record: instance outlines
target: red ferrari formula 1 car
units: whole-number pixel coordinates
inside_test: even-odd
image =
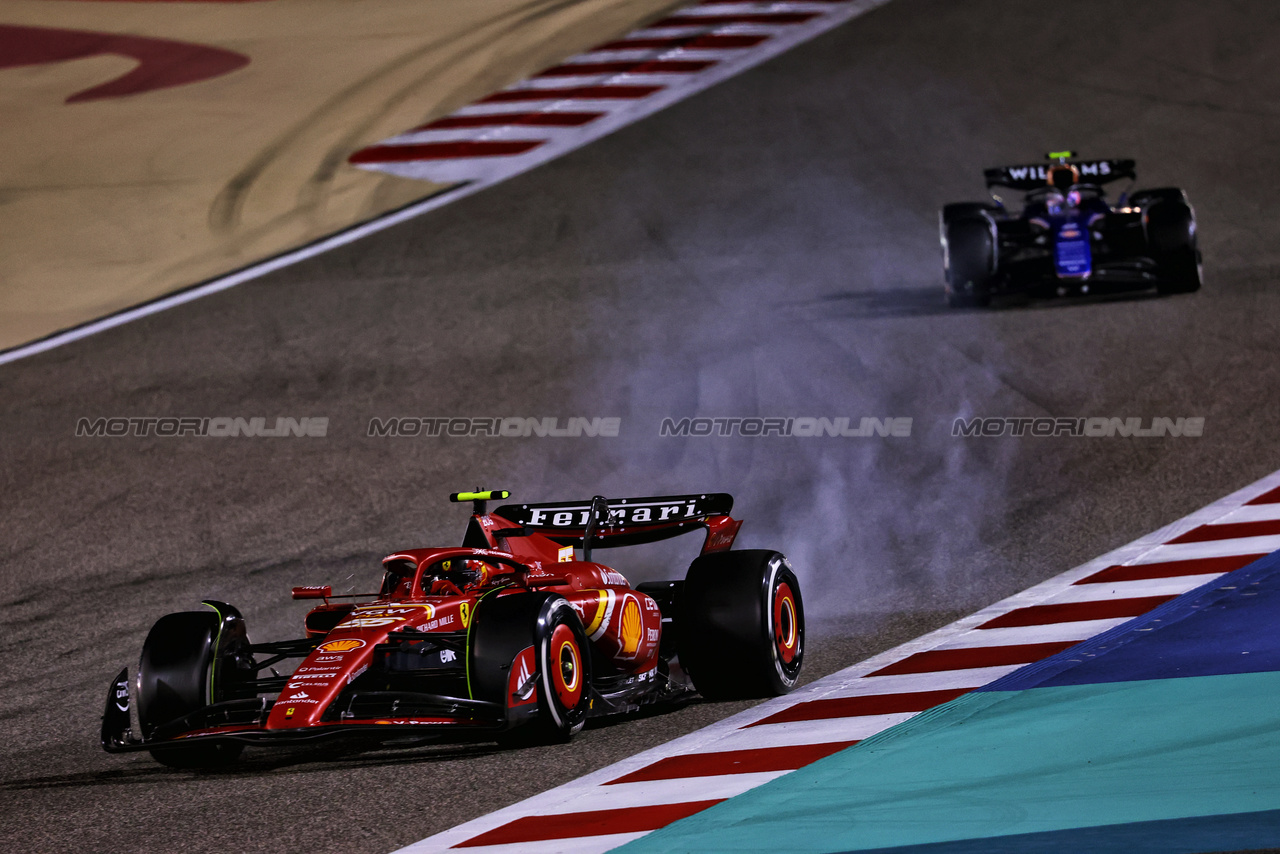
[[[293,598],[324,600],[305,616],[305,638],[252,644],[241,613],[223,602],[205,601],[208,611],[169,614],[155,623],[144,643],[134,684],[123,669],[108,690],[100,741],[107,752],[148,750],[157,761],[175,767],[205,767],[229,763],[248,745],[289,745],[342,736],[365,739],[375,745],[411,745],[436,740],[552,741],[570,739],[590,717],[626,713],[650,704],[683,702],[698,693],[711,700],[784,694],[796,684],[805,654],[801,588],[785,556],[766,550],[730,550],[742,522],[730,518],[732,496],[715,494],[504,506],[489,514],[485,502],[510,496],[506,491],[455,493],[453,501],[472,501],[475,507],[461,547],[411,549],[384,558],[382,587],[375,593],[334,596],[330,587],[295,587]],[[646,543],[705,528],[705,543],[683,579],[631,586],[621,573],[592,560],[592,549]],[[288,659],[301,660],[290,675],[276,675]],[[136,703],[138,735],[132,723],[131,703]]]

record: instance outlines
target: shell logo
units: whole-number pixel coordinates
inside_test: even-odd
[[[365,641],[358,639],[342,639],[338,640],[329,641],[318,646],[316,651],[331,653],[345,653],[365,646]]]
[[[621,621],[621,630],[622,652],[627,655],[635,655],[640,639],[643,633],[643,627],[639,604],[634,598],[628,597],[624,606]]]

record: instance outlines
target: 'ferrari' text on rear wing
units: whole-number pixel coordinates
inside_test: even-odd
[[[541,504],[505,505],[494,511],[495,515],[537,532],[561,544],[582,546],[590,527],[592,544],[604,548],[654,542],[681,534],[696,528],[709,529],[704,552],[724,550],[731,545],[740,523],[728,517],[733,507],[733,497],[723,492],[695,495],[660,496],[606,500],[607,518],[601,513],[592,521],[592,508],[600,504],[591,500]]]

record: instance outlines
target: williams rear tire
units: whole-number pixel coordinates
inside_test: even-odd
[[[1202,282],[1201,254],[1198,248],[1196,218],[1183,190],[1171,187],[1144,191],[1134,194],[1131,201],[1143,208],[1143,220],[1150,254],[1157,265],[1157,291],[1162,294],[1190,293],[1200,289]]]

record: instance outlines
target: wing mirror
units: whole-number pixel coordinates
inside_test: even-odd
[[[296,600],[307,599],[328,599],[332,594],[332,588],[329,584],[322,586],[296,586],[292,588],[292,598]]]

